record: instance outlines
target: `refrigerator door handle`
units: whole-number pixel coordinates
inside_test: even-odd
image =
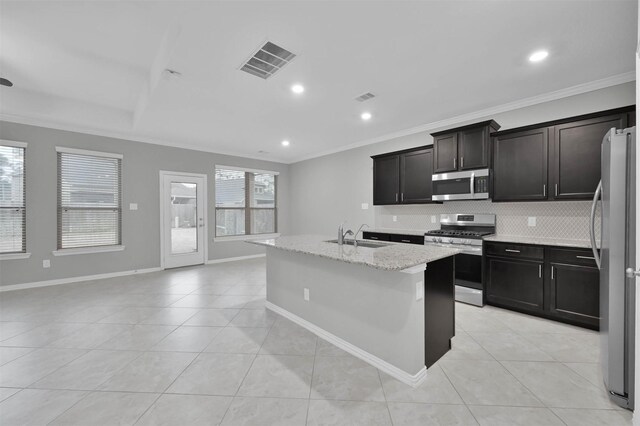
[[[600,269],[601,265],[601,261],[596,242],[595,233],[595,214],[598,200],[601,194],[602,190],[602,181],[600,181],[596,189],[593,199],[590,216],[590,236],[591,246],[594,256],[595,261],[598,268]]]

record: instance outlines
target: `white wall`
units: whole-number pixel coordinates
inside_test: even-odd
[[[441,129],[435,128],[431,130],[296,163],[290,166],[291,186],[291,234],[316,234],[333,235],[341,222],[348,221],[350,227],[356,227],[363,223],[381,226],[381,219],[390,212],[399,216],[399,222],[415,222],[415,218],[403,218],[402,215],[424,215],[420,220],[426,221],[426,217],[431,211],[440,213],[443,206],[421,206],[418,212],[410,206],[382,207],[372,207],[372,155],[413,147],[432,144],[432,137],[428,134]],[[478,121],[494,119],[505,129],[635,104],[635,81],[624,84],[539,104],[474,120]],[[369,210],[361,210],[361,203],[369,203]],[[455,209],[455,204],[445,203],[444,205]],[[460,125],[469,124],[461,121]]]

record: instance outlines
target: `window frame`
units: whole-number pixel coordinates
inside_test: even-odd
[[[278,227],[278,182],[279,172],[274,171],[246,168],[233,166],[215,165],[214,170],[214,236],[214,241],[236,241],[257,239],[272,238],[279,236]],[[215,190],[216,186],[215,172],[218,170],[230,170],[243,172],[245,181],[244,190],[244,207],[217,207]],[[251,204],[254,188],[252,180],[255,174],[269,174],[274,176],[274,207],[252,207]],[[244,210],[244,224],[245,234],[227,235],[217,236],[217,210]],[[270,210],[274,212],[274,231],[265,233],[252,233],[251,213],[257,210]]]
[[[56,193],[57,199],[57,240],[56,245],[57,249],[51,252],[55,256],[61,256],[79,254],[96,253],[100,253],[116,251],[121,251],[126,248],[122,243],[123,192],[122,178],[123,164],[123,154],[56,146],[57,178],[57,189]],[[70,247],[62,247],[62,210],[65,208],[62,206],[61,181],[61,168],[60,159],[62,154],[67,154],[107,158],[118,159],[118,170],[117,174],[119,191],[118,196],[118,206],[116,209],[118,214],[117,221],[117,243],[105,245],[90,245]],[[85,210],[90,211],[101,210],[96,208],[85,208],[75,207],[72,209],[80,211]]]
[[[0,252],[0,260],[5,260],[26,259],[30,257],[31,253],[27,252],[27,199],[26,195],[27,191],[27,151],[28,143],[17,141],[0,139],[0,146],[19,148],[23,150],[23,174],[22,178],[23,198],[22,207],[17,207],[22,210],[22,247],[20,251],[4,252]],[[16,208],[14,207],[6,207],[9,208]]]

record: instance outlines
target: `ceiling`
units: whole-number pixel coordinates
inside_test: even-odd
[[[636,1],[392,1],[254,1],[167,1],[0,1],[0,75],[13,81],[13,88],[0,87],[0,118],[144,141],[284,162],[291,162],[365,142],[406,129],[602,79],[620,82],[633,79],[638,12]],[[238,69],[267,39],[298,55],[290,64],[266,81]],[[550,50],[548,60],[533,65],[526,58],[539,47]],[[353,98],[370,90],[377,97],[361,104]],[[172,79],[162,75],[165,67],[182,73],[182,78]],[[301,82],[307,90],[301,95],[292,94],[290,86]],[[366,110],[374,114],[370,122],[361,121],[360,114]],[[284,138],[292,143],[286,148],[279,144]]]

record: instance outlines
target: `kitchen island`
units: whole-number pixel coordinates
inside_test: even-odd
[[[448,248],[397,243],[362,241],[357,248],[350,244],[338,245],[327,237],[303,235],[256,241],[250,243],[266,246],[267,278],[267,308],[293,321],[332,343],[409,385],[418,386],[426,376],[426,369],[450,349],[450,341],[454,333],[454,256],[460,250]]]

